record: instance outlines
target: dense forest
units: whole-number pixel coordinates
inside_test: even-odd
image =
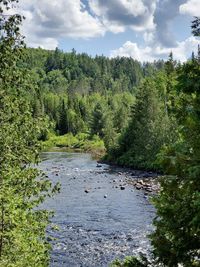
[[[120,133],[122,129],[126,127],[130,114],[130,110],[135,100],[135,96],[138,86],[143,78],[154,74],[160,69],[164,69],[164,62],[160,61],[152,64],[148,63],[142,64],[130,58],[118,58],[110,59],[103,56],[96,56],[94,59],[86,54],[77,54],[74,50],[70,53],[64,53],[57,48],[55,51],[47,51],[39,48],[37,49],[26,49],[26,55],[24,60],[20,63],[20,67],[29,70],[31,81],[37,88],[37,90],[31,90],[30,95],[34,117],[47,115],[49,120],[52,124],[51,130],[58,135],[63,135],[69,133],[75,135],[79,133],[86,133],[91,135],[89,136],[97,135],[102,138],[109,134],[110,129],[116,135]]]
[[[48,253],[49,247],[45,233],[50,215],[48,211],[35,209],[48,197],[58,191],[59,185],[53,186],[46,176],[33,167],[32,163],[37,163],[41,147],[60,146],[84,149],[86,144],[93,144],[93,148],[101,147],[104,151],[103,160],[132,168],[159,171],[167,175],[160,180],[161,190],[153,201],[157,211],[157,216],[154,221],[155,230],[151,236],[153,264],[147,260],[133,258],[124,263],[116,263],[117,266],[163,266],[176,267],[180,264],[187,267],[200,265],[200,188],[199,184],[200,170],[200,46],[186,63],[175,62],[172,52],[167,61],[160,60],[153,63],[141,63],[131,58],[109,58],[102,56],[92,57],[86,54],[77,54],[74,49],[69,54],[58,49],[51,51],[39,49],[26,48],[18,28],[23,19],[19,15],[3,16],[5,9],[16,1],[11,1],[1,1],[0,14],[0,117],[1,124],[0,131],[0,236],[0,263],[1,267],[14,266],[48,266]],[[200,22],[199,18],[195,18],[192,24],[193,35],[199,36]]]

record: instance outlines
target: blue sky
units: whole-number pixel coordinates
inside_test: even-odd
[[[173,51],[176,60],[185,61],[197,47],[199,40],[191,35],[190,25],[194,16],[200,16],[200,0],[50,0],[21,0],[19,10],[25,15],[26,19],[23,26],[23,32],[26,37],[27,45],[33,47],[40,47],[48,49],[55,49],[56,46],[65,51],[70,51],[73,47],[78,53],[85,52],[92,56],[103,54],[110,57],[121,56],[129,56],[141,61],[151,61],[161,58],[166,58],[170,51]]]

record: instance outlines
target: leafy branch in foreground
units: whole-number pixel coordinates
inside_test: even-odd
[[[157,218],[153,221],[156,228],[154,232],[151,236],[154,257],[161,266],[175,267],[180,266],[188,267],[195,266],[200,266],[200,186],[199,182],[200,172],[200,140],[199,136],[200,130],[200,64],[198,56],[183,64],[179,72],[177,89],[178,97],[176,104],[176,116],[179,126],[179,132],[180,138],[175,144],[165,147],[160,155],[160,160],[165,170],[169,175],[161,180],[161,190],[158,196],[154,199],[154,203],[157,210]],[[196,28],[198,34],[200,25],[198,24]]]
[[[52,195],[56,190],[48,179],[32,165],[38,163],[39,157],[40,146],[38,142],[38,138],[44,125],[42,118],[33,118],[28,99],[29,82],[28,75],[25,70],[22,71],[17,65],[18,61],[23,57],[24,43],[19,30],[22,20],[21,16],[16,14],[7,16],[6,13],[17,1],[12,0],[8,1],[4,1],[0,0],[0,264],[2,267],[48,266],[48,255],[49,245],[46,241],[46,227],[49,220],[50,212],[38,209],[38,206],[44,201],[45,197]]]
[[[112,267],[145,267],[149,266],[149,263],[147,259],[142,255],[140,255],[140,258],[138,258],[133,256],[129,256],[124,259],[124,261],[116,260],[109,266]]]

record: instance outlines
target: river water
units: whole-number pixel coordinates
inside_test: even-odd
[[[55,211],[55,215],[52,219],[52,223],[58,225],[59,231],[55,229],[49,229],[48,232],[55,240],[52,241],[51,267],[59,267],[63,266],[68,267],[105,267],[116,258],[122,258],[127,255],[134,255],[139,253],[148,251],[149,245],[146,234],[150,232],[152,228],[152,220],[154,216],[154,209],[142,192],[137,190],[129,185],[125,185],[125,190],[121,190],[120,188],[128,174],[120,170],[104,164],[98,166],[96,161],[88,154],[57,152],[51,152],[42,154],[42,161],[38,167],[45,171],[53,182],[60,182],[62,186],[60,193],[53,198],[46,201],[44,207]]]

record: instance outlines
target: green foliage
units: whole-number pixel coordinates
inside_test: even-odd
[[[135,89],[145,75],[147,67],[150,73],[155,73],[157,69],[163,69],[163,62],[147,64],[142,65],[138,62],[130,58],[118,58],[110,59],[103,56],[97,56],[93,58],[84,53],[78,55],[74,50],[70,53],[65,53],[57,48],[53,51],[48,51],[41,49],[29,49],[24,50],[25,57],[18,62],[18,66],[22,69],[30,69],[30,79],[32,83],[37,86],[37,92],[33,87],[29,92],[29,97],[32,101],[32,106],[34,117],[47,115],[52,123],[52,127],[55,132],[61,134],[72,133],[75,135],[80,132],[89,132],[92,134],[98,134],[103,138],[105,130],[107,132],[106,143],[109,143],[108,137],[111,133],[108,128],[110,122],[113,126],[113,136],[117,136],[128,123],[128,118],[130,114],[130,107],[134,100]],[[92,121],[95,122],[95,107],[98,102],[102,107],[103,115],[102,122],[99,122],[99,129],[95,129],[93,122],[93,131],[91,128]],[[113,140],[108,146],[117,142]],[[111,121],[108,123],[108,116]]]
[[[104,154],[105,153],[105,149],[104,142],[99,137],[94,135],[92,138],[88,134],[80,133],[76,135],[75,136],[70,133],[68,133],[68,134],[60,136],[56,136],[55,134],[49,134],[48,138],[49,139],[42,143],[44,151],[45,150],[50,150],[58,148],[61,148],[67,150],[72,150],[88,152],[95,153],[100,156]]]
[[[66,107],[65,102],[66,101],[62,100],[59,111],[59,120],[57,125],[57,129],[58,129],[60,134],[62,135],[66,134],[69,130],[69,122],[68,115]]]
[[[22,20],[21,16],[17,15],[5,16],[3,13],[9,10],[10,6],[18,2],[13,0],[7,1],[0,0],[0,85],[0,155],[1,162],[0,167],[0,266],[4,267],[41,266],[48,266],[49,258],[49,245],[46,240],[46,227],[48,223],[50,215],[48,211],[38,209],[39,205],[43,202],[46,197],[54,193],[57,187],[52,187],[51,182],[41,173],[33,167],[33,163],[38,163],[40,147],[38,142],[38,138],[41,134],[41,130],[44,126],[42,119],[33,117],[32,111],[30,106],[28,90],[29,86],[29,78],[25,70],[18,67],[18,63],[22,59],[24,48],[23,40],[19,32],[19,27]]]
[[[107,148],[107,158],[120,164],[136,168],[155,169],[161,170],[170,175],[160,180],[161,190],[153,200],[157,211],[157,216],[154,221],[155,230],[151,236],[155,266],[177,267],[180,263],[183,267],[200,266],[200,188],[199,184],[200,168],[200,62],[200,48],[197,57],[193,56],[192,60],[181,65],[174,61],[171,53],[167,62],[160,61],[142,64],[130,58],[117,58],[109,59],[103,56],[90,57],[86,54],[77,54],[74,50],[70,53],[65,53],[56,48],[55,52],[41,49],[26,49],[19,31],[22,20],[20,15],[5,15],[12,5],[17,3],[17,0],[0,0],[0,141],[0,263],[1,267],[49,266],[49,245],[46,240],[46,228],[51,214],[47,211],[38,209],[41,203],[58,190],[58,186],[53,187],[50,181],[33,166],[39,161],[40,143],[42,139],[45,150],[54,147],[75,149],[91,152],[98,156],[103,154]],[[112,266],[126,266],[139,267],[152,266],[143,258],[127,257],[123,262],[115,261]],[[199,18],[195,18],[191,25],[195,36],[199,36]],[[45,129],[48,121],[49,129]]]
[[[161,180],[161,190],[158,196],[154,198],[154,203],[157,210],[157,216],[153,224],[157,227],[151,237],[154,257],[161,266],[167,266],[176,267],[180,265],[185,267],[194,266],[200,266],[200,193],[199,179],[200,175],[200,142],[199,138],[200,128],[200,100],[200,94],[199,90],[200,86],[200,65],[197,57],[183,64],[179,71],[178,86],[179,97],[176,102],[175,114],[179,125],[179,140],[173,144],[164,147],[159,156],[160,164],[162,164],[164,171],[170,175]]]
[[[139,259],[135,257],[131,256],[128,257],[127,256],[123,262],[119,261],[121,260],[116,260],[109,266],[112,267],[119,267],[117,266],[122,267],[147,267],[148,265],[148,264],[147,260],[143,257],[142,257]]]
[[[99,135],[99,137],[103,138],[104,134],[103,130],[105,127],[105,111],[103,107],[100,103],[97,103],[95,106],[91,116],[90,129],[92,137],[94,135]]]
[[[70,133],[66,134],[61,136],[53,134],[48,134],[48,137],[46,141],[42,143],[44,151],[45,150],[46,150],[58,147],[59,148],[73,148],[74,146],[78,141],[78,139]]]
[[[199,263],[199,253],[200,241],[199,237],[200,232],[199,228],[200,200],[200,195],[195,186],[193,181],[187,182],[175,176],[168,176],[161,181],[162,190],[157,198],[154,199],[154,203],[157,210],[157,214],[158,218],[153,222],[156,227],[155,231],[151,236],[154,256],[157,258],[158,262],[162,263],[166,266],[173,267],[181,264],[184,266],[193,266],[193,262]]]
[[[138,168],[145,168],[152,169],[157,168],[155,164],[157,155],[164,144],[169,142],[174,139],[172,118],[169,118],[166,112],[163,95],[162,88],[161,86],[159,87],[157,79],[147,78],[138,88],[138,92],[136,96],[136,103],[133,107],[130,121],[128,127],[124,130],[122,134],[119,138],[119,143],[118,148],[114,149],[111,153],[111,158],[117,161],[120,165],[124,165],[133,167]]]
[[[165,70],[157,73],[147,79],[138,87],[136,97],[136,102],[133,107],[131,116],[127,129],[126,127],[118,139],[118,146],[115,145],[114,150],[110,149],[108,157],[118,163],[136,168],[158,168],[168,175],[160,180],[161,189],[159,193],[153,200],[155,206],[157,211],[157,215],[154,221],[155,230],[151,236],[152,250],[154,262],[153,266],[183,267],[200,266],[200,193],[199,181],[200,171],[200,141],[199,137],[200,129],[200,65],[198,56],[180,66],[175,63],[171,54],[165,65]],[[124,262],[116,261],[114,266],[144,266],[139,262],[130,259]]]

